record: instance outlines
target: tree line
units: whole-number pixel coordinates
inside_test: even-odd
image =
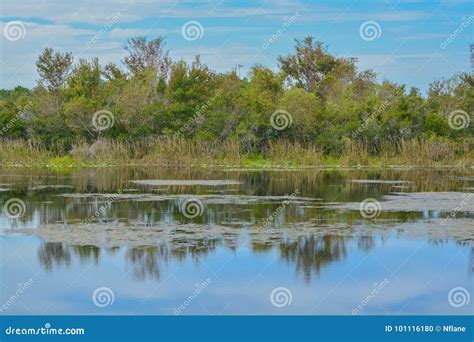
[[[278,57],[278,70],[272,70],[262,65],[254,65],[246,77],[240,79],[235,70],[222,73],[215,72],[196,56],[192,63],[171,59],[163,37],[149,40],[145,36],[128,39],[125,48],[127,53],[121,65],[110,63],[101,65],[98,58],[75,60],[71,52],[62,53],[46,47],[37,60],[38,84],[32,89],[17,87],[11,90],[0,90],[0,139],[22,139],[36,142],[47,148],[59,148],[68,152],[78,141],[92,143],[101,137],[124,141],[135,141],[146,138],[164,136],[216,141],[237,140],[247,152],[263,152],[271,141],[280,140],[315,146],[325,154],[338,154],[350,141],[365,143],[375,154],[381,143],[406,139],[439,137],[443,139],[458,140],[472,137],[472,126],[469,122],[474,103],[473,74],[459,73],[448,79],[433,81],[424,97],[419,90],[385,80],[379,82],[373,70],[358,70],[356,58],[339,57],[330,53],[326,45],[309,37],[295,41],[294,52]],[[94,114],[102,110],[113,116],[105,130],[94,124]]]

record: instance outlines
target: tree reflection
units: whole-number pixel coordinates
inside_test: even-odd
[[[44,242],[38,249],[38,260],[45,270],[51,271],[56,267],[70,267],[75,257],[82,264],[99,264],[101,254],[105,253],[112,256],[119,255],[121,250],[125,251],[124,256],[126,263],[124,272],[137,281],[143,281],[148,279],[159,280],[163,273],[162,269],[173,261],[184,263],[190,260],[194,261],[197,265],[207,256],[214,252],[220,247],[230,251],[236,251],[236,242],[223,237],[214,239],[189,237],[188,239],[182,238],[152,246],[102,248],[91,246],[71,246],[61,243]],[[354,236],[309,234],[295,238],[283,240],[282,238],[269,237],[266,241],[259,238],[249,240],[252,253],[259,254],[278,252],[281,260],[293,266],[297,274],[303,277],[308,284],[315,275],[319,277],[323,269],[348,257],[348,247],[349,243],[366,253],[370,252],[376,245],[376,237],[372,235]],[[474,249],[471,249],[469,272],[474,273]]]
[[[343,236],[325,236],[321,237],[313,235],[298,238],[296,241],[288,243],[281,243],[279,249],[281,258],[287,262],[294,264],[297,272],[303,275],[306,282],[310,282],[314,270],[319,277],[322,268],[332,263],[340,260],[346,257],[347,253],[346,243],[347,238]]]
[[[70,251],[68,247],[61,243],[54,243],[46,242],[39,247],[38,252],[38,259],[40,264],[48,271],[52,271],[53,266],[69,266],[71,263],[71,255]]]
[[[160,264],[169,262],[170,254],[169,248],[165,245],[161,245],[159,246],[129,248],[125,255],[128,266],[126,272],[131,274],[134,279],[141,281],[149,278],[160,279]]]
[[[188,258],[199,264],[202,258],[215,251],[220,246],[232,250],[236,247],[224,239],[192,239],[185,241],[181,239],[170,243],[165,243],[155,246],[131,247],[127,248],[124,255],[126,263],[125,272],[131,275],[135,280],[142,281],[148,279],[160,280],[161,269],[172,261],[185,262]],[[318,236],[312,235],[299,238],[295,241],[278,243],[274,242],[263,243],[258,241],[251,241],[252,252],[269,253],[273,250],[278,250],[282,259],[289,263],[294,264],[297,272],[303,274],[305,280],[310,282],[313,270],[319,275],[322,268],[333,262],[336,262],[346,257],[347,251],[346,245],[348,238],[340,236]],[[99,264],[101,252],[101,248],[93,246],[68,246],[64,244],[46,242],[41,245],[38,251],[38,258],[40,263],[46,270],[50,271],[55,267],[69,267],[74,256],[82,264]],[[360,238],[359,248],[366,250],[373,245],[373,241],[368,237]],[[108,254],[116,254],[120,248],[108,249]]]

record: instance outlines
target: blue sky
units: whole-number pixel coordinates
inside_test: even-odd
[[[278,55],[291,53],[295,39],[311,35],[327,44],[331,52],[339,56],[357,57],[360,69],[374,69],[380,80],[387,79],[426,90],[431,81],[452,75],[458,71],[470,71],[469,46],[473,41],[474,24],[473,1],[456,0],[434,1],[404,0],[357,1],[258,0],[252,1],[201,0],[193,1],[105,0],[101,1],[15,0],[3,0],[0,6],[1,49],[0,88],[11,88],[17,85],[33,87],[38,77],[34,63],[41,50],[49,46],[61,51],[72,51],[76,59],[99,56],[101,63],[120,62],[124,55],[123,45],[128,37],[143,35],[150,37],[165,36],[172,57],[191,61],[196,53],[213,69],[220,72],[242,65],[241,74],[245,75],[254,64],[261,64],[276,69]],[[191,21],[199,23],[197,39],[191,40],[183,36],[182,26]],[[359,29],[368,25],[367,35]],[[274,35],[275,39],[268,41]]]

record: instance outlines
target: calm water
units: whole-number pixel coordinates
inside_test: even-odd
[[[473,256],[474,178],[465,171],[441,170],[292,170],[266,171],[129,168],[60,171],[3,169],[0,173],[0,201],[4,210],[0,213],[1,283],[0,308],[3,314],[363,314],[471,314],[474,276]],[[16,198],[21,213],[17,219],[6,205]],[[371,198],[368,212],[360,211],[360,203]]]

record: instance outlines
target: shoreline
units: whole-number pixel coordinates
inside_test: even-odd
[[[474,164],[461,162],[453,164],[446,163],[432,164],[393,164],[389,163],[359,164],[358,165],[341,163],[335,164],[330,163],[319,165],[300,165],[268,164],[261,165],[249,164],[182,164],[148,163],[119,163],[115,164],[103,163],[81,163],[67,164],[45,163],[24,163],[8,164],[0,163],[0,168],[42,169],[57,169],[61,170],[72,169],[94,169],[124,167],[148,167],[171,168],[206,169],[220,169],[228,171],[286,171],[309,170],[330,170],[335,169],[339,170],[376,169],[459,169],[474,170]]]
[[[20,140],[0,141],[0,167],[61,169],[100,168],[127,166],[143,167],[148,166],[165,167],[210,168],[230,169],[235,168],[264,170],[269,169],[279,169],[378,168],[463,168],[472,169],[474,162],[473,140],[450,141],[443,138],[402,140],[396,144],[386,141],[375,150],[371,150],[368,145],[349,142],[337,153],[326,153],[321,145],[311,144],[302,145],[285,141],[275,141],[266,146],[256,147],[252,150],[248,150],[235,140],[228,140],[221,142],[197,140],[160,138],[146,142],[141,141],[127,142],[108,139],[102,139],[90,144],[82,143],[67,147],[47,148],[39,144]]]

